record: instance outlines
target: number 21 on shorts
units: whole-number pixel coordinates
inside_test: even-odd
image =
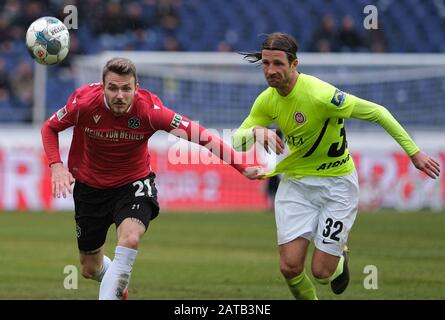
[[[140,180],[134,182],[133,185],[133,186],[137,186],[138,189],[137,189],[135,193],[135,197],[145,196],[144,191],[144,184],[147,188],[147,196],[152,197],[152,189],[150,183],[150,179],[145,179],[143,182]]]

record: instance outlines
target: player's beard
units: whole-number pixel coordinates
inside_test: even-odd
[[[111,109],[115,116],[120,116],[124,114],[128,109],[129,105],[125,103],[114,103],[111,105]]]
[[[290,80],[291,79],[287,76],[283,76],[279,74],[272,76],[266,78],[267,82],[270,87],[279,89],[284,88],[289,84]]]
[[[109,101],[108,97],[107,99],[107,103],[109,106],[112,112],[115,116],[121,116],[126,113],[131,103],[131,100],[130,102],[126,102],[123,100],[119,100]]]
[[[271,87],[275,88],[280,87],[280,84],[281,86],[283,81],[282,81],[279,76],[273,76],[275,77],[271,77],[267,78],[268,85]]]

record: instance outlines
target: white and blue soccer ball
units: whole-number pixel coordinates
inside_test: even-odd
[[[66,26],[58,18],[47,16],[46,17],[42,17],[34,21],[29,27],[26,34],[26,45],[32,58],[39,63],[45,65],[49,65],[56,64],[65,59],[68,54],[70,45],[70,35]]]

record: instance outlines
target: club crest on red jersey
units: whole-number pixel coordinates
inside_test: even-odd
[[[140,119],[136,117],[133,117],[128,120],[128,127],[132,129],[136,129],[140,127]]]
[[[305,115],[301,112],[296,112],[294,115],[294,119],[296,123],[300,125],[304,123],[306,120]]]

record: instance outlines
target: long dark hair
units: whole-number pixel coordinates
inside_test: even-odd
[[[297,42],[294,37],[288,34],[279,32],[275,32],[270,34],[267,34],[265,39],[262,44],[261,50],[258,52],[241,52],[240,54],[244,55],[244,59],[251,63],[255,63],[261,61],[262,57],[262,50],[277,50],[285,52],[288,58],[289,64],[291,64],[297,57],[298,46]]]

